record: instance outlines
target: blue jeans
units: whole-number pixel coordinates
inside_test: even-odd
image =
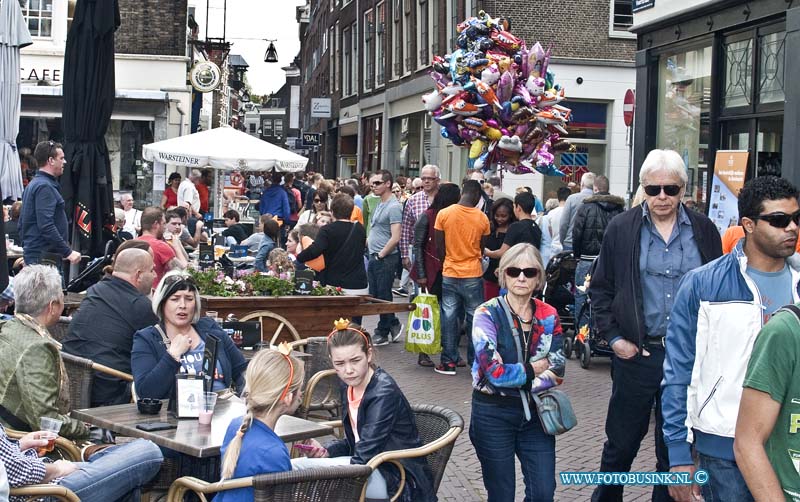
[[[464,329],[468,339],[467,348],[468,363],[471,367],[474,357],[474,348],[471,342],[472,325],[474,312],[483,303],[483,282],[481,277],[471,278],[459,278],[443,277],[442,282],[442,351],[441,360],[442,364],[456,363],[459,357],[459,352],[458,348],[460,335],[459,326],[460,317],[459,313],[463,313],[465,322]]]
[[[525,502],[553,501],[556,484],[555,477],[555,437],[547,435],[543,430],[534,409],[534,418],[530,421],[526,421],[522,407],[506,407],[473,399],[469,435],[481,465],[484,485],[488,493],[488,502],[503,502],[517,500],[515,496],[516,481],[514,455],[519,459],[524,479],[525,489]]]
[[[580,259],[576,265],[575,276],[575,284],[576,288],[575,292],[575,321],[576,331],[585,325],[589,325],[590,320],[588,306],[587,306],[585,311],[581,312],[581,310],[587,299],[587,294],[577,289],[578,286],[583,286],[585,282],[585,276],[589,273],[593,263],[593,260],[588,260]]]
[[[71,490],[84,502],[110,502],[120,500],[138,501],[138,489],[153,478],[160,468],[163,458],[159,447],[149,441],[138,439],[130,443],[108,448],[93,455],[90,462],[76,463],[79,469],[61,480],[59,484]]]
[[[735,461],[712,457],[698,453],[699,463],[699,469],[705,470],[709,475],[707,484],[701,486],[701,492],[705,502],[722,502],[727,501],[750,502],[754,500]]]
[[[397,268],[400,263],[400,257],[399,253],[393,253],[380,260],[370,255],[367,269],[370,295],[378,299],[385,300],[392,302],[393,300],[392,288]],[[388,336],[391,327],[400,323],[394,313],[387,314],[381,314],[377,328],[375,330],[375,335],[383,337]]]

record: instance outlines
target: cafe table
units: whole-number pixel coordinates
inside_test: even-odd
[[[166,410],[168,401],[163,401],[162,411],[157,415],[140,414],[135,404],[128,404],[77,410],[70,412],[73,418],[107,429],[124,436],[147,439],[158,445],[195,458],[205,458],[218,457],[226,431],[231,420],[244,415],[246,411],[244,403],[236,397],[217,401],[211,425],[201,425],[197,418],[178,419]],[[333,434],[333,428],[327,425],[291,416],[284,415],[277,421],[275,433],[286,443]],[[172,429],[150,432],[138,429],[135,425],[153,422],[167,422],[177,427]]]

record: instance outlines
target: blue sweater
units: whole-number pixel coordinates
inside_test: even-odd
[[[262,215],[268,213],[278,217],[287,222],[291,215],[287,192],[281,185],[272,185],[264,191],[260,199],[259,210]]]
[[[283,442],[272,429],[256,418],[244,436],[233,478],[240,478],[262,474],[288,471],[292,470],[289,453]],[[214,502],[248,502],[254,500],[254,494],[253,487],[222,491],[214,498]],[[227,429],[221,449],[221,458],[224,459],[228,447],[241,425],[243,416],[232,420]]]
[[[137,331],[134,335],[131,364],[136,392],[140,398],[166,399],[170,397],[175,385],[175,374],[180,371],[181,364],[173,359],[168,353],[160,335],[154,326]],[[222,372],[221,378],[227,388],[233,383],[239,393],[244,388],[244,375],[247,363],[242,354],[230,338],[212,318],[201,317],[194,327],[204,342],[210,333],[216,335],[222,344],[217,351],[218,365]]]
[[[23,192],[22,207],[19,222],[19,231],[24,251],[24,259],[27,264],[37,263],[43,253],[50,252],[66,257],[72,252],[68,238],[68,225],[65,210],[65,202],[60,193],[60,187],[58,181],[49,174],[39,171]]]

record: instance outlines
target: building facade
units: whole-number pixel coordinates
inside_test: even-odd
[[[552,69],[567,92],[567,106],[574,108],[570,133],[577,151],[555,162],[569,171],[566,178],[545,178],[540,175],[507,176],[506,183],[529,185],[543,198],[553,197],[555,188],[589,170],[608,175],[615,193],[627,191],[630,165],[622,107],[625,91],[635,85],[634,63],[635,36],[626,31],[632,22],[630,1],[572,0],[555,8],[532,2],[516,0],[313,0],[298,9],[298,20],[301,24],[301,129],[322,133],[322,146],[311,157],[310,166],[328,176],[349,176],[358,172],[383,168],[408,176],[418,176],[420,167],[432,162],[440,167],[445,179],[460,180],[466,169],[467,152],[442,138],[438,126],[425,111],[420,97],[434,88],[430,75],[432,57],[449,53],[455,45],[457,24],[481,10],[510,19],[511,31],[531,44],[537,41],[553,47]],[[314,117],[314,105],[330,99],[330,117]]]
[[[106,139],[110,154],[113,185],[117,190],[132,192],[139,205],[158,204],[163,186],[153,186],[153,167],[142,161],[141,145],[183,134],[188,131],[191,102],[191,92],[185,81],[188,59],[186,42],[187,10],[186,0],[163,2],[156,0],[118,0],[123,22],[116,34],[115,70],[116,74],[116,101]],[[67,34],[77,0],[53,0],[27,3],[22,8],[35,43],[21,50],[21,87],[22,101],[20,129],[16,147],[33,149],[38,142],[45,140],[63,141],[62,116],[62,77]]]
[[[710,214],[707,204],[711,197],[715,158],[718,150],[743,150],[748,152],[745,179],[766,175],[780,175],[800,186],[800,171],[795,167],[800,154],[797,140],[800,88],[785,84],[799,77],[800,67],[785,63],[800,60],[800,6],[781,0],[763,0],[756,2],[732,0],[671,0],[636,12],[633,30],[637,36],[636,71],[635,165],[639,166],[647,153],[654,148],[670,148],[679,152],[687,164],[690,188],[687,194]]]

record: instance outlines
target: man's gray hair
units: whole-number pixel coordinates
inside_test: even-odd
[[[590,172],[582,174],[581,181],[581,188],[583,189],[587,188],[592,189],[594,184],[595,178],[595,174]]]
[[[434,174],[437,179],[441,177],[441,173],[439,167],[435,165],[431,164],[425,164],[420,171],[420,175],[425,169],[433,170]]]
[[[198,169],[192,169],[190,173],[190,179],[195,180],[199,180],[202,176],[202,172]]]
[[[50,303],[54,301],[63,301],[62,278],[58,270],[51,266],[38,264],[25,266],[14,278],[15,311],[21,313],[30,315],[35,317],[43,313]]]
[[[663,149],[655,149],[650,151],[642,164],[639,175],[640,184],[644,185],[647,178],[657,172],[669,174],[679,178],[685,187],[688,182],[688,176],[686,171],[686,167],[680,155],[676,152],[672,150]]]

